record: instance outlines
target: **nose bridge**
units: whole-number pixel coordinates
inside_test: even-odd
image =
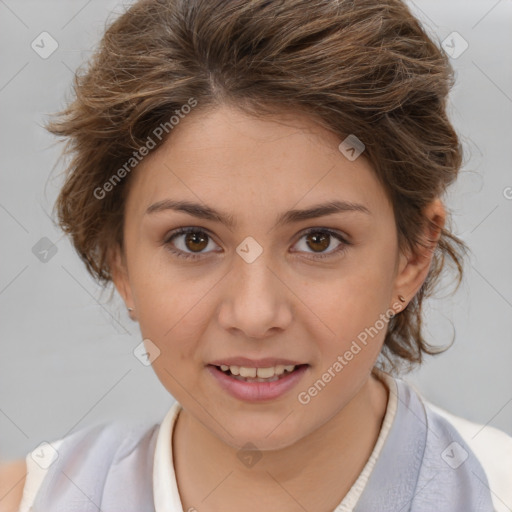
[[[281,282],[273,273],[268,253],[263,251],[256,259],[250,262],[237,254],[232,263],[230,275],[229,290],[224,296],[220,317],[221,322],[225,328],[236,328],[244,332],[247,337],[257,337],[276,327],[283,328],[290,319],[290,313],[286,301],[286,295]]]
[[[269,260],[269,252],[263,251],[254,261],[249,262],[238,256],[233,263],[232,273],[234,282],[233,297],[242,302],[254,302],[268,303],[272,303],[277,300],[277,296],[280,292],[277,288],[276,278],[269,268],[271,264]],[[251,305],[246,303],[247,306]]]

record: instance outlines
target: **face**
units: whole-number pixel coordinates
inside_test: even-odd
[[[421,276],[414,281],[405,259],[399,254],[393,209],[364,154],[351,162],[337,148],[342,139],[305,117],[289,114],[262,121],[227,106],[208,112],[196,111],[180,122],[164,145],[144,159],[133,174],[125,210],[124,253],[118,259],[114,282],[129,307],[133,307],[149,352],[159,353],[152,365],[162,384],[196,420],[225,442],[239,449],[249,440],[263,450],[287,447],[317,429],[342,410],[365,384],[383,344],[386,328],[382,320],[396,302],[397,292],[405,295],[421,284]],[[239,389],[239,380],[221,374],[209,364],[240,356],[253,360],[266,358],[287,360],[303,365],[292,373],[280,393],[275,383],[258,383],[261,395],[233,395],[222,383]],[[309,210],[336,202],[343,207],[334,212]],[[184,202],[198,205],[184,208]]]

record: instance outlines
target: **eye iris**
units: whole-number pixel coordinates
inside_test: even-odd
[[[330,235],[326,233],[316,232],[318,233],[311,233],[307,235],[307,241],[308,245],[311,249],[316,250],[315,247],[312,247],[310,241],[311,239],[313,244],[321,244],[321,249],[317,252],[320,252],[328,248],[330,244]]]
[[[190,233],[187,233],[185,239],[185,243],[188,249],[193,251],[195,250],[200,251],[204,249],[208,244],[207,240],[208,236],[203,236],[204,234],[201,235],[200,232],[194,232]],[[192,248],[189,244],[190,242],[196,246]],[[198,243],[201,247],[196,247]]]

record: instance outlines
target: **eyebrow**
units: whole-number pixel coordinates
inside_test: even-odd
[[[370,210],[362,204],[345,201],[334,200],[329,202],[315,205],[309,208],[300,210],[296,209],[285,212],[279,215],[276,221],[275,227],[328,215],[344,212],[359,212],[371,215]],[[195,217],[216,222],[220,222],[230,228],[234,228],[236,223],[232,215],[218,211],[208,206],[202,204],[186,201],[177,201],[166,199],[155,203],[147,208],[146,214],[151,214],[168,210],[172,210],[186,213]]]

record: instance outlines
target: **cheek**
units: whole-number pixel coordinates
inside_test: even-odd
[[[387,330],[392,294],[393,274],[394,264],[392,248],[387,251],[375,251],[361,252],[360,257],[351,260],[350,264],[340,269],[338,277],[310,287],[307,303],[316,318],[321,318],[323,325],[322,329],[323,335],[316,338],[321,340],[324,364],[329,364],[329,360],[334,360],[337,356],[352,348],[353,353],[358,351],[357,345],[353,347],[353,341],[362,348],[354,358],[361,362],[365,360],[372,361],[378,355]]]
[[[303,394],[298,398],[301,404],[309,404],[311,414],[321,417],[330,409],[327,404],[344,407],[363,385],[372,369],[381,351],[389,323],[389,316],[387,316],[389,290],[383,281],[376,284],[370,275],[353,275],[348,279],[341,279],[329,286],[337,289],[330,292],[330,299],[325,300],[323,308],[318,315],[330,329],[318,327],[313,334],[317,348],[319,360],[311,380],[301,390]]]
[[[151,340],[160,349],[160,356],[154,363],[155,370],[159,367],[166,368],[174,373],[180,369],[202,363],[199,357],[198,343],[211,318],[211,305],[208,294],[217,281],[198,268],[197,272],[185,272],[177,267],[147,258],[132,271],[131,278],[137,316],[142,336]]]
[[[149,339],[158,347],[159,355],[152,363],[153,370],[163,385],[173,396],[186,402],[187,397],[183,395],[183,387],[191,389],[197,386],[200,375],[196,370],[204,365],[200,345],[200,340],[205,339],[203,333],[210,321],[206,310],[207,304],[203,287],[195,287],[181,279],[175,278],[171,284],[166,280],[153,279],[142,282],[137,296],[138,306],[138,319],[141,332],[144,339]]]
[[[179,280],[175,280],[169,287],[161,286],[166,283],[146,283],[137,294],[137,303],[138,319],[142,333],[146,337],[153,338],[163,345],[168,345],[179,339],[181,349],[192,348],[194,340],[206,324],[208,317],[205,311],[205,298],[206,292],[203,287],[195,287],[190,283],[183,283]]]

